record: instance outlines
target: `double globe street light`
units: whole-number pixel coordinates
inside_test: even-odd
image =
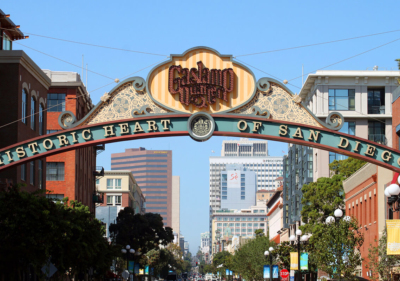
[[[400,186],[399,188],[400,180],[400,175],[397,180],[397,183],[393,183],[388,186],[385,190],[384,193],[387,198],[388,196],[388,203],[390,207],[389,210],[389,219],[393,219],[393,212],[398,211],[400,210],[400,206],[397,206],[397,208],[393,208],[392,205],[396,202],[400,202],[400,196],[399,198],[400,190]]]
[[[291,235],[289,238],[292,244],[296,242],[296,239],[297,241],[298,260],[298,275],[299,281],[301,280],[301,276],[300,261],[300,255],[301,257],[300,249],[301,251],[300,247],[302,243],[304,244],[308,242],[308,241],[311,236],[311,234],[307,235],[307,234],[302,235],[302,231],[299,229],[296,230],[296,235]],[[297,239],[296,238],[297,235]]]
[[[272,270],[272,253],[274,250],[274,248],[273,247],[269,247],[269,249],[264,252],[265,257],[268,258],[269,256],[269,260],[270,274],[270,281],[273,281]]]
[[[121,249],[121,252],[124,254],[126,254],[127,268],[128,271],[129,273],[130,276],[129,267],[129,254],[135,255],[133,254],[135,254],[135,250],[133,249],[131,249],[130,245],[127,245],[125,248],[127,249]]]

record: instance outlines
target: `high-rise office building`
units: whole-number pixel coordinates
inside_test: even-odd
[[[177,239],[179,239],[180,227],[180,176],[172,176],[172,209],[171,214],[172,212],[171,223],[172,227],[174,231],[177,235]]]
[[[130,149],[125,149],[125,152],[121,153],[115,153],[111,155],[111,170],[127,170],[131,171],[146,198],[146,212],[157,213],[163,217],[164,225],[166,226],[173,227],[172,222],[172,177],[172,151],[168,150],[147,150],[141,146],[140,148]]]
[[[221,156],[230,157],[228,156],[239,157],[249,157],[268,156],[268,141],[259,141],[249,140],[245,138],[241,138],[240,140],[233,140],[223,141],[222,145]]]
[[[243,168],[243,164],[226,164],[226,171],[221,171],[221,209],[235,210],[248,209],[256,204],[256,175],[254,171],[251,171],[244,167]]]

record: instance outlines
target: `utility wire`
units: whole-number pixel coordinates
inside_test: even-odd
[[[161,54],[152,53],[148,52],[137,51],[119,48],[113,47],[104,46],[100,45],[82,42],[58,38],[42,35],[26,32],[24,32],[24,33],[35,36],[50,39],[61,41],[78,44],[96,47],[109,49],[123,51],[129,52],[136,53],[151,55],[158,56],[169,57],[169,56]],[[7,30],[14,30],[16,29],[12,29],[2,28],[0,26],[0,29]]]
[[[24,47],[32,50],[47,56],[63,62],[79,68],[81,68],[81,66],[74,64],[64,60],[48,54],[33,48],[20,43],[16,43],[16,42],[14,43],[20,45]],[[107,76],[91,70],[87,69],[87,71],[92,73],[109,79],[114,80],[114,78]]]
[[[30,117],[34,115],[39,114],[39,112],[35,112],[34,114],[28,115],[26,117],[22,118],[16,120],[0,126],[0,129],[7,126],[22,120],[24,119],[28,119]],[[132,73],[121,78],[123,79],[134,74],[152,66],[161,62],[161,61],[165,61],[164,59],[162,60],[147,66]],[[110,85],[114,83],[115,82],[112,82],[107,84],[93,90],[90,92],[93,92]],[[49,107],[45,108],[42,112],[48,111],[49,109],[57,106],[62,104],[62,102]],[[78,98],[84,95],[85,94],[81,94],[77,95],[77,99]]]
[[[394,31],[389,31],[378,33],[360,36],[342,39],[324,42],[317,43],[304,45],[292,47],[285,48],[267,51],[254,53],[248,54],[240,55],[233,57],[235,58],[243,56],[249,56],[261,54],[276,52],[290,50],[295,49],[308,47],[320,45],[328,44],[345,41],[363,38],[380,35],[389,33],[398,32],[400,31],[400,30],[392,30]]]
[[[306,75],[310,74],[317,71],[317,70],[324,69],[329,67],[340,63],[351,59],[369,52],[385,46],[400,40],[400,38],[394,40],[381,45],[368,50],[352,56],[336,62],[318,69],[307,73]],[[303,75],[296,77],[289,80],[287,81],[290,81],[303,77]]]

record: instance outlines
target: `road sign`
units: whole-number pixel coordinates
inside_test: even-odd
[[[289,271],[287,269],[283,269],[280,271],[280,275],[282,279],[287,279],[289,276]]]
[[[57,269],[50,261],[50,259],[46,265],[42,267],[42,271],[49,279],[57,270]]]

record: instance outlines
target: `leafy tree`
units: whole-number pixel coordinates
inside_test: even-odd
[[[262,229],[256,229],[258,230],[254,230],[256,231],[254,232],[256,236],[264,236],[264,230]]]
[[[275,253],[277,254],[277,260],[281,269],[286,268],[286,269],[290,269],[290,253],[292,252],[296,252],[297,250],[295,245],[291,245],[291,243],[286,241],[284,241],[279,244],[274,252]]]
[[[269,264],[269,258],[266,260],[264,253],[270,247],[275,247],[275,243],[272,241],[270,241],[268,236],[258,236],[240,247],[235,253],[232,260],[232,268],[229,268],[233,271],[239,273],[247,280],[263,280],[263,267],[265,264]],[[276,253],[274,250],[272,254],[273,258],[273,263],[276,262]]]
[[[173,241],[173,233],[170,227],[164,227],[162,217],[158,214],[151,213],[141,214],[134,214],[134,209],[130,207],[126,207],[118,213],[116,224],[110,224],[110,234],[118,245],[125,247],[125,245],[129,245],[138,252],[146,253],[153,249],[157,248],[159,244],[166,246],[169,243]]]
[[[339,161],[335,160],[330,164],[330,170],[335,174],[341,175],[343,179],[343,180],[349,177],[367,163],[365,161],[349,157],[348,159],[342,160]]]
[[[335,223],[319,225],[322,230],[320,238],[313,241],[314,251],[312,252],[313,260],[318,264],[318,268],[327,273],[335,279],[339,279],[341,275],[347,280],[355,279],[354,273],[358,266],[361,266],[362,260],[360,250],[365,238],[359,230],[358,222],[354,218],[349,221],[342,219],[339,220]]]
[[[396,255],[387,255],[387,235],[386,228],[379,240],[379,244],[376,240],[374,241],[378,244],[375,246],[371,245],[368,249],[368,259],[367,268],[372,271],[373,275],[369,278],[374,281],[382,280],[385,281],[391,281],[391,273],[393,272],[393,268],[398,265],[400,260],[400,256]]]

